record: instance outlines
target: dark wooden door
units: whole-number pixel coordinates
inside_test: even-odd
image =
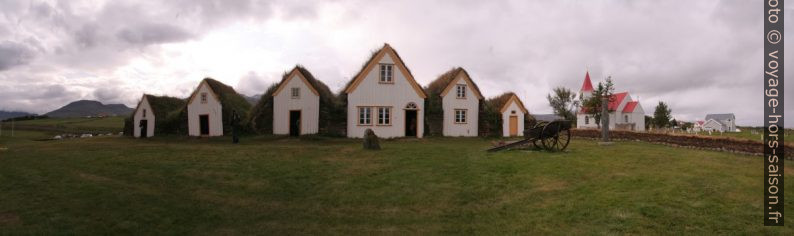
[[[146,120],[140,120],[139,129],[140,127],[140,137],[142,138],[146,138],[149,136],[147,132],[148,132],[148,121]]]
[[[405,113],[405,136],[410,137],[416,137],[417,135],[417,110],[406,110]]]
[[[301,127],[301,111],[297,110],[299,111],[290,111],[290,121],[289,123],[290,127],[289,132],[290,136],[298,136],[300,135]]]
[[[209,135],[210,131],[209,120],[209,116],[207,115],[201,115],[199,116],[200,128],[200,135]]]

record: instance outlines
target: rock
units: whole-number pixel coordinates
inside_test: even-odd
[[[366,129],[365,132],[364,136],[363,147],[364,149],[373,150],[380,150],[379,139],[372,129]]]
[[[53,139],[58,140],[64,139],[63,138],[63,137],[59,135],[57,135],[53,137]]]

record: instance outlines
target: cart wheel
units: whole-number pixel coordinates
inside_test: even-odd
[[[546,137],[541,140],[543,145],[546,150],[551,151],[560,151],[564,150],[567,146],[570,139],[570,130],[561,131],[561,124],[557,122],[553,122],[545,126],[541,135]],[[562,135],[561,132],[566,132]]]
[[[536,139],[532,141],[533,146],[537,149],[541,149],[542,147],[542,140]]]

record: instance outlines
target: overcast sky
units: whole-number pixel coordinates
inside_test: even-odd
[[[387,42],[397,50],[420,84],[425,85],[453,66],[463,66],[488,98],[510,90],[518,93],[531,113],[551,113],[546,96],[553,87],[564,86],[578,91],[588,67],[595,84],[611,74],[618,92],[628,91],[650,115],[659,100],[669,103],[675,118],[682,120],[700,120],[708,113],[736,113],[739,125],[761,125],[763,113],[763,0],[709,1],[480,1],[256,1],[234,0],[200,1],[194,0],[144,1],[0,1],[0,109],[44,113],[78,99],[94,99],[106,103],[123,103],[133,107],[143,93],[186,97],[203,77],[213,77],[248,95],[261,94],[267,86],[279,80],[282,73],[297,64],[305,65],[314,75],[337,91],[353,76],[373,51]],[[788,125],[794,121],[794,80],[786,83]],[[787,79],[794,71],[792,50],[787,50]],[[791,26],[794,6],[790,3],[785,10],[785,24]],[[791,32],[786,32],[785,42],[790,45]]]

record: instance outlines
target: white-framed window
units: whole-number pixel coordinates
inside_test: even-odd
[[[145,118],[146,118],[146,116],[147,110],[145,109],[143,109],[142,117]]]
[[[380,64],[380,83],[393,83],[393,64]]]
[[[201,103],[207,103],[207,93],[205,92],[206,93],[202,93],[200,94],[201,98]]]
[[[391,107],[378,107],[378,125],[391,125],[391,119],[390,121],[391,115]]]
[[[585,116],[585,120],[584,121],[586,125],[589,124],[589,119],[590,121],[589,116]]]
[[[457,98],[466,98],[466,85],[460,84],[459,83],[456,87],[456,90]]]
[[[467,115],[467,110],[465,109],[455,109],[455,123],[460,123],[458,124],[466,123]]]
[[[361,125],[370,125],[372,124],[371,119],[371,107],[359,107],[359,120],[358,124]]]
[[[629,122],[629,116],[628,115],[624,115],[624,122],[627,123]]]
[[[292,88],[291,89],[291,97],[294,99],[296,99],[300,97],[300,88],[296,87]]]

